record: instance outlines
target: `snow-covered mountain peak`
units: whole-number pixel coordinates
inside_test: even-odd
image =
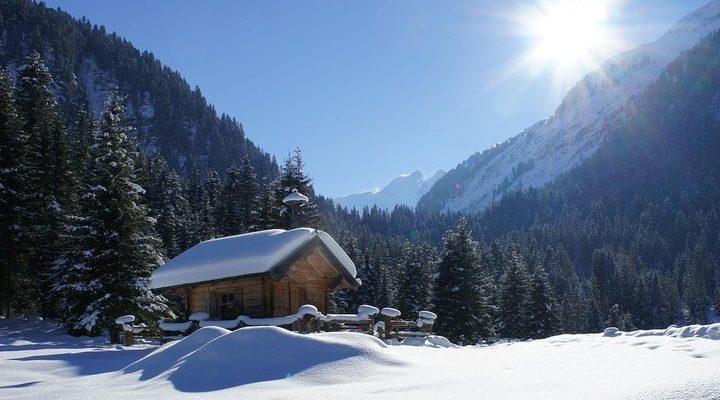
[[[479,211],[497,201],[507,192],[530,187],[539,187],[551,181],[589,157],[599,148],[609,130],[622,115],[621,111],[644,91],[650,83],[659,77],[664,68],[684,51],[688,50],[705,37],[720,28],[720,0],[714,0],[682,19],[657,40],[620,54],[607,61],[596,71],[589,74],[572,88],[552,116],[533,125],[518,135],[481,153],[477,153],[451,171],[429,192],[420,200],[419,207],[438,210],[469,211]]]
[[[429,177],[425,177],[421,171],[417,170],[411,173],[401,175],[395,178],[388,184],[380,190],[376,190],[340,197],[334,199],[335,203],[344,207],[353,208],[360,210],[366,206],[369,207],[376,205],[380,208],[391,209],[398,205],[403,204],[414,208],[419,199],[441,178],[445,175],[445,171],[441,169]]]
[[[395,178],[391,182],[388,186],[395,184],[398,184],[402,182],[407,182],[411,181],[415,182],[419,181],[423,181],[425,178],[421,171],[417,170],[413,172],[408,174],[402,174]]]

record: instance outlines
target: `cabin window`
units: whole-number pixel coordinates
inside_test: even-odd
[[[217,292],[215,293],[211,293],[210,298],[210,311],[211,317],[223,320],[228,320],[236,318],[242,311],[242,293],[228,292]]]
[[[221,306],[224,305],[228,306],[232,304],[234,300],[234,294],[232,293],[224,293],[222,294],[221,295],[221,300],[220,302]]]

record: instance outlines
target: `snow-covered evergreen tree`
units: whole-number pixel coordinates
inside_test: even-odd
[[[209,173],[206,181],[204,187],[207,198],[207,209],[205,212],[204,218],[209,221],[212,228],[206,228],[211,236],[212,237],[220,236],[220,224],[222,220],[223,214],[221,203],[222,184],[219,175],[216,170],[211,170]]]
[[[187,238],[187,246],[189,247],[203,241],[215,237],[215,222],[213,218],[211,206],[207,191],[200,177],[200,172],[197,168],[193,168],[189,178],[185,185],[185,196],[189,204],[189,213],[185,219]]]
[[[456,229],[447,233],[445,237],[442,258],[438,268],[435,295],[435,308],[438,315],[436,326],[436,330],[453,341],[463,344],[471,344],[493,336],[492,320],[490,307],[487,301],[487,288],[481,277],[476,243],[472,240],[470,231],[464,218],[461,219]]]
[[[358,267],[358,278],[362,280],[362,284],[355,292],[354,297],[356,305],[366,304],[382,306],[378,301],[378,294],[380,278],[380,265],[376,262],[381,258],[378,255],[379,251],[376,244],[373,249],[367,249],[362,254],[362,262],[355,265]]]
[[[512,338],[525,338],[528,334],[528,321],[529,323],[527,304],[528,304],[529,282],[528,272],[525,262],[514,249],[505,260],[506,264],[504,273],[499,284],[497,320],[496,321],[499,335]]]
[[[329,309],[336,313],[350,313],[354,312],[359,304],[353,304],[352,300],[354,296],[354,291],[348,290],[336,290],[329,293]],[[360,265],[361,258],[361,254],[357,246],[357,239],[349,232],[342,232],[339,237],[338,243],[343,249],[356,266]]]
[[[251,232],[257,230],[257,223],[259,210],[259,186],[257,182],[257,176],[254,168],[249,158],[243,159],[240,171],[239,182],[240,196],[236,200],[238,203],[238,210],[240,214],[245,232]]]
[[[220,233],[224,236],[236,235],[243,232],[244,228],[241,213],[238,206],[238,199],[240,195],[240,170],[234,163],[226,172],[221,194],[220,201],[222,212],[222,216],[218,221],[220,224]]]
[[[259,187],[258,206],[258,211],[256,217],[256,226],[257,230],[271,229],[277,227],[276,225],[280,211],[279,207],[274,196],[274,191],[271,185],[262,185]]]
[[[274,227],[284,229],[290,229],[292,226],[292,217],[290,211],[282,201],[295,188],[300,193],[308,197],[311,200],[306,204],[298,209],[300,225],[306,227],[317,227],[320,222],[320,216],[317,204],[314,202],[315,194],[312,185],[312,180],[304,171],[305,166],[300,149],[296,149],[284,162],[280,175],[274,183],[274,192],[275,204],[279,212],[275,217],[274,223]]]
[[[562,330],[563,333],[578,333],[587,332],[588,328],[588,324],[587,317],[588,313],[587,309],[588,307],[586,299],[584,295],[577,288],[576,290],[563,294],[560,299],[560,318]]]
[[[26,234],[22,217],[27,212],[24,208],[25,192],[27,176],[23,167],[28,144],[27,135],[21,130],[15,103],[13,84],[7,70],[0,68],[0,251],[0,313],[8,318],[22,296],[22,278],[27,275],[24,270],[27,266],[22,257],[23,243],[27,244],[22,236]]]
[[[559,306],[556,299],[547,273],[542,267],[538,267],[535,271],[530,281],[528,300],[528,328],[527,333],[530,338],[544,338],[559,333],[560,326],[559,313]]]
[[[78,110],[76,118],[69,131],[72,158],[71,162],[73,171],[77,174],[79,180],[83,179],[87,172],[86,168],[90,165],[90,149],[93,143],[93,139],[95,130],[95,115],[89,105],[85,101],[78,106]]]
[[[377,304],[380,308],[385,307],[391,307],[395,304],[391,303],[393,295],[392,290],[392,283],[390,277],[390,271],[392,259],[389,253],[388,245],[389,243],[381,240],[376,247],[374,247],[372,263],[377,271],[377,283],[373,292],[374,301],[370,304]]]
[[[168,310],[165,298],[148,290],[148,280],[151,273],[161,262],[160,241],[155,234],[145,208],[141,203],[141,195],[144,191],[135,181],[134,166],[135,148],[128,137],[129,129],[123,125],[125,110],[118,95],[113,93],[102,116],[100,129],[95,136],[86,187],[82,196],[82,214],[75,225],[68,228],[67,234],[72,239],[68,249],[57,261],[54,270],[54,281],[53,292],[60,297],[61,316],[65,324],[72,330],[96,335],[107,329],[113,341],[118,340],[117,326],[114,322],[117,317],[126,314],[133,314],[145,321],[153,321]]]
[[[73,193],[73,177],[69,159],[68,139],[55,97],[52,91],[53,79],[48,69],[38,53],[33,51],[26,57],[25,62],[18,70],[16,94],[16,103],[22,131],[27,137],[27,152],[22,167],[27,178],[24,189],[26,194],[26,206],[23,214],[26,231],[21,237],[25,242],[21,245],[25,251],[29,268],[32,299],[28,304],[39,302],[39,312],[45,316],[52,315],[54,302],[47,295],[51,265],[59,253],[60,236],[64,230],[65,216],[72,207]]]
[[[258,226],[261,219],[260,200],[260,191],[255,172],[250,160],[246,158],[240,167],[233,165],[227,171],[220,199],[222,212],[221,223],[221,233],[226,236],[254,231],[258,230]]]
[[[409,248],[409,253],[406,259],[406,263],[400,285],[398,297],[398,305],[401,311],[409,318],[415,318],[419,311],[432,308],[433,297],[434,275],[438,261],[436,252],[433,247],[426,243],[415,244]]]

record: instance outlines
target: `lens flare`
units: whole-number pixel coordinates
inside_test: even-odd
[[[583,75],[599,67],[602,62],[626,47],[619,26],[619,16],[623,0],[539,0],[532,5],[520,10],[515,10],[509,18],[514,34],[524,38],[527,48],[504,73],[500,80],[504,81],[520,73],[525,73],[531,76],[538,76],[547,72],[551,72],[555,90],[566,92]]]

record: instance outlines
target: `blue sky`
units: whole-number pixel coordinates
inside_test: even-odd
[[[536,0],[419,1],[295,1],[79,0],[45,0],[48,7],[59,7],[77,17],[83,16],[131,41],[139,49],[152,51],[163,63],[180,72],[192,86],[198,85],[217,110],[234,116],[243,123],[247,136],[281,161],[295,147],[301,148],[317,190],[327,196],[346,195],[385,185],[394,177],[417,169],[429,174],[440,168],[450,169],[473,153],[510,137],[552,113],[569,87],[557,84],[550,69],[541,66],[500,79],[528,49],[531,39],[519,34],[512,17],[535,5]],[[704,4],[706,0],[658,1],[614,0],[612,24],[626,49],[657,38],[681,17]],[[564,72],[563,80],[573,82],[589,71],[590,65]],[[619,49],[599,49],[598,58],[610,56]]]

